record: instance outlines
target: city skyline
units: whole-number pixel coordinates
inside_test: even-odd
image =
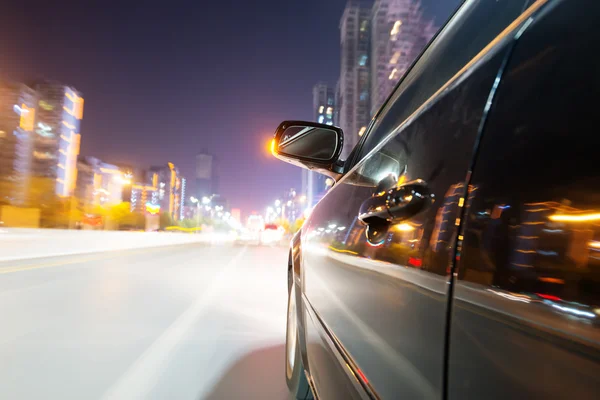
[[[345,0],[326,2],[311,1],[301,5],[268,1],[271,12],[266,16],[247,3],[233,9],[216,4],[206,8],[198,5],[168,9],[123,5],[117,13],[108,13],[105,8],[75,3],[59,12],[48,4],[25,10],[16,5],[7,5],[11,20],[0,25],[2,36],[15,38],[4,50],[3,58],[9,60],[0,71],[0,77],[25,82],[42,77],[59,80],[80,90],[86,101],[86,114],[82,126],[81,155],[97,157],[109,163],[129,163],[140,167],[175,159],[184,177],[193,178],[195,155],[205,147],[222,159],[229,157],[238,161],[220,165],[221,193],[236,207],[241,207],[246,212],[262,209],[274,195],[290,187],[300,187],[300,174],[293,168],[270,159],[264,150],[264,144],[282,119],[312,119],[310,98],[313,84],[319,81],[335,83],[339,74],[339,19],[346,4]],[[299,35],[289,22],[304,17],[314,19],[314,30]],[[203,16],[207,14],[227,15],[230,25],[222,26]],[[274,53],[282,60],[276,69],[272,63]],[[139,23],[133,32],[129,22],[133,16]],[[431,8],[423,0],[424,10],[436,15],[436,10]],[[193,179],[188,182],[188,193],[193,193]],[[315,54],[315,60],[307,60],[305,54]],[[240,58],[247,60],[246,65],[239,65]],[[111,30],[105,29],[110,19]]]

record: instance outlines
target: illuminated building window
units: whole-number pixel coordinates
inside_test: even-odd
[[[43,100],[40,100],[38,104],[39,104],[40,108],[41,108],[46,111],[52,111],[54,108],[54,106],[50,104]]]
[[[332,116],[333,109],[332,107],[328,107],[327,110],[326,114],[330,116],[331,114]]]
[[[365,54],[361,55],[361,56],[359,60],[359,65],[361,66],[365,66],[368,58],[369,57]]]
[[[393,37],[392,41],[393,40],[397,39],[394,37],[399,33],[402,22],[401,20],[396,20],[398,21],[395,21],[394,25],[389,35]]]
[[[43,152],[35,151],[34,150],[33,155],[36,159],[45,160],[54,159],[55,157],[54,155],[48,152]]]
[[[389,76],[389,80],[393,80],[396,76],[397,70],[397,68],[394,68],[390,74]]]
[[[362,32],[366,31],[368,24],[368,20],[363,20],[361,23],[360,27],[360,31]]]
[[[5,138],[7,135],[5,131],[1,130],[0,131],[0,138]]]
[[[319,111],[319,113],[323,113],[324,109],[324,106],[320,106],[319,109],[318,113]]]
[[[363,135],[364,134],[366,130],[366,126],[362,126],[364,127],[361,127],[358,133],[358,135],[359,137]]]
[[[393,65],[397,64],[398,61],[400,56],[400,52],[398,51],[396,51],[390,60],[390,64]]]
[[[319,123],[323,123],[324,119],[324,117],[325,116],[321,115],[318,117],[318,121]]]

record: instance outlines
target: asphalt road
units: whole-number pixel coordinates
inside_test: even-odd
[[[284,356],[286,297],[286,248],[266,247],[193,244],[158,248],[6,262],[0,264],[0,399],[138,399],[288,399],[284,376]]]

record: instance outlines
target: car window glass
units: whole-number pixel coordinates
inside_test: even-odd
[[[364,157],[407,118],[488,44],[495,37],[519,15],[523,9],[525,2],[513,0],[479,0],[466,3],[456,14],[412,68],[401,82],[392,97],[375,123],[360,150],[358,160]]]

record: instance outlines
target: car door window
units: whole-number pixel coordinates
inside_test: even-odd
[[[403,79],[371,128],[362,145],[355,160],[360,160],[398,127],[474,57],[495,37],[520,14],[526,1],[508,0],[476,0],[467,2],[448,23]]]

